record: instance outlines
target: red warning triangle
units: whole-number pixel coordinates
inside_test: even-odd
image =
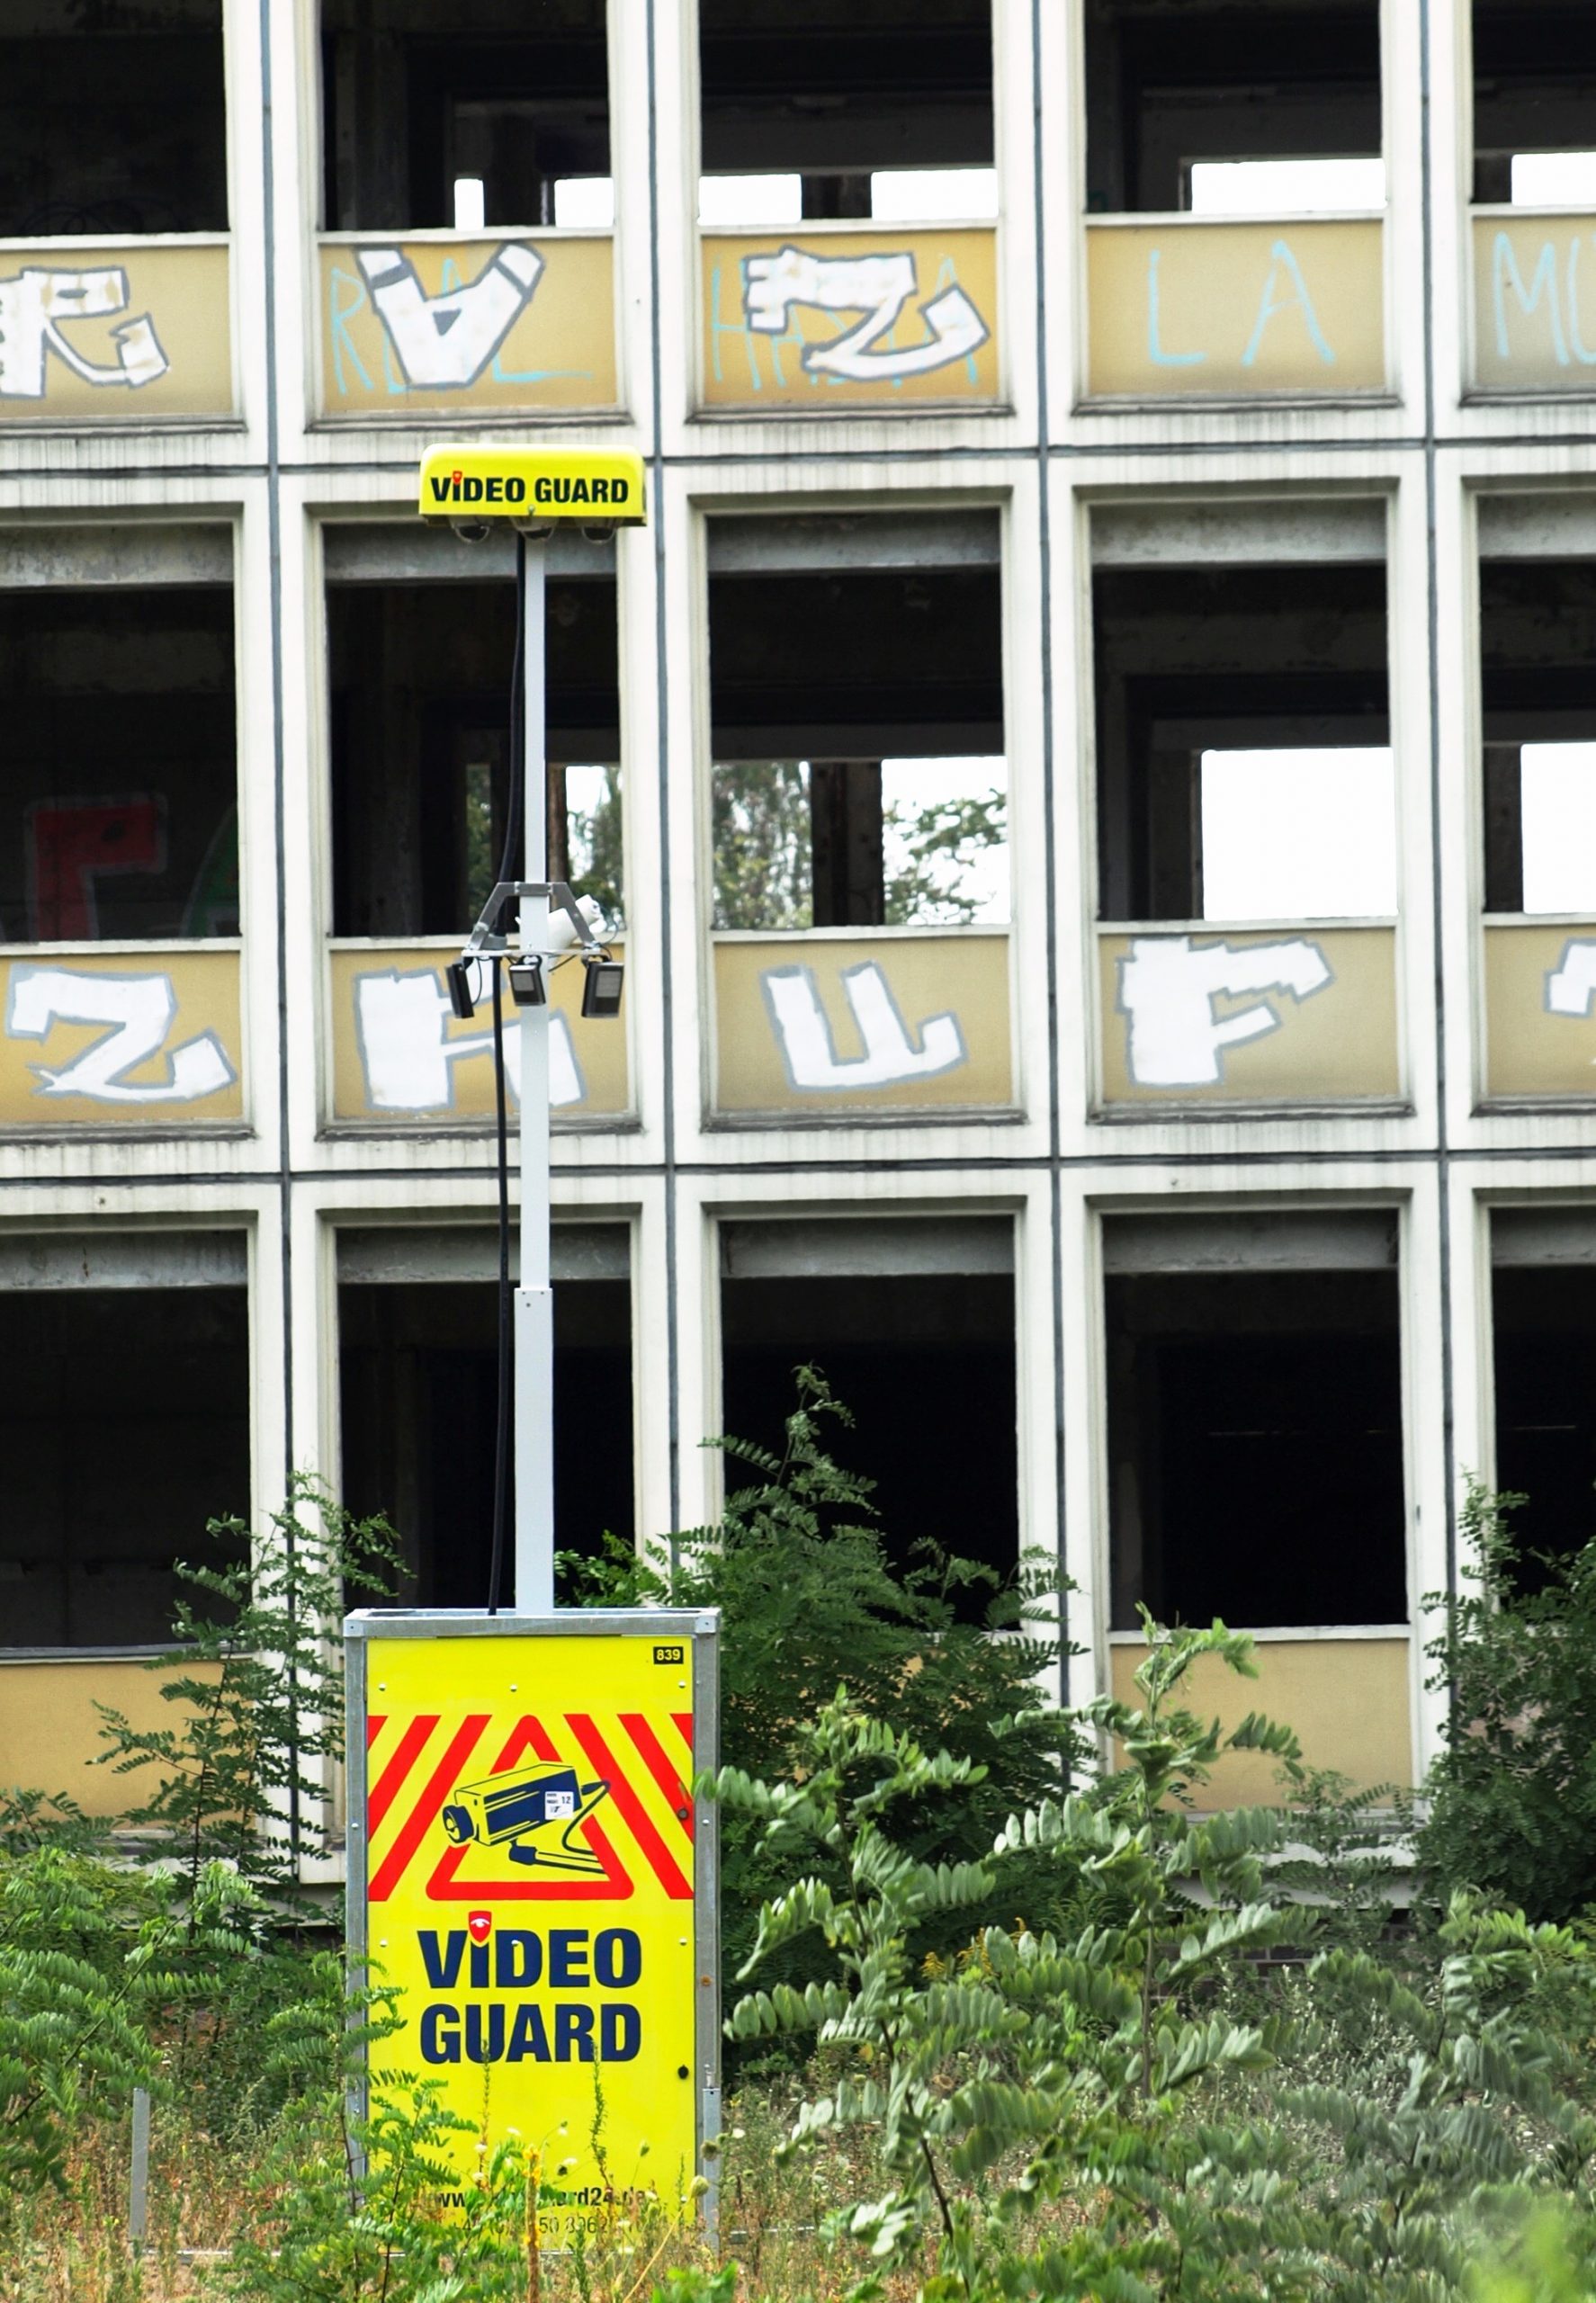
[[[425,1890],[429,1900],[502,1902],[571,1901],[619,1901],[632,1897],[632,1880],[596,1815],[589,1815],[578,1825],[580,1834],[605,1870],[604,1878],[549,1877],[542,1880],[523,1876],[487,1880],[475,1877],[462,1882],[457,1876],[471,1850],[464,1845],[449,1848],[435,1868]],[[494,1775],[511,1768],[528,1751],[542,1761],[557,1762],[560,1755],[536,1716],[524,1714],[488,1771]]]

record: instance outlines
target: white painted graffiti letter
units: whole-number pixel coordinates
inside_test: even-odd
[[[1118,963],[1118,1007],[1128,1017],[1127,1069],[1134,1086],[1192,1088],[1219,1084],[1224,1079],[1223,1051],[1277,1030],[1282,1019],[1276,1007],[1265,999],[1223,1017],[1214,1012],[1215,996],[1236,998],[1251,993],[1283,993],[1299,1001],[1325,988],[1333,978],[1321,948],[1303,938],[1238,948],[1222,944],[1197,948],[1188,936],[1132,938],[1129,955]]]
[[[42,399],[47,390],[49,355],[52,353],[79,378],[91,385],[138,388],[164,376],[169,365],[148,314],[129,320],[111,332],[117,345],[117,360],[104,364],[86,358],[62,331],[65,326],[77,320],[107,318],[125,309],[130,295],[127,272],[119,266],[87,272],[29,267],[0,282],[0,396]]]
[[[61,1070],[31,1066],[40,1083],[38,1092],[53,1097],[83,1096],[105,1104],[176,1104],[199,1100],[232,1085],[237,1075],[219,1039],[208,1031],[170,1051],[165,1078],[151,1085],[130,1080],[128,1074],[161,1054],[178,1007],[171,977],[162,972],[121,975],[16,963],[12,969],[5,1030],[10,1037],[43,1041],[57,1023],[105,1026],[105,1031]]]
[[[1596,990],[1596,940],[1574,938],[1565,945],[1557,968],[1546,978],[1545,1004],[1548,1013],[1566,1017],[1583,1018],[1589,1015]]]
[[[775,336],[787,332],[792,308],[808,306],[832,312],[864,312],[858,326],[827,342],[804,345],[801,356],[804,370],[858,381],[891,381],[932,372],[978,350],[991,332],[968,295],[954,284],[919,308],[928,333],[922,344],[904,349],[876,348],[918,291],[917,265],[913,253],[829,256],[788,244],[774,254],[744,258],[744,313],[749,329]]]
[[[399,247],[360,250],[357,259],[375,307],[391,342],[406,381],[414,388],[440,389],[469,386],[488,368],[515,322],[531,303],[544,269],[543,258],[529,247],[512,243],[499,247],[471,282],[429,298],[423,290],[412,262]]]
[[[891,1086],[944,1074],[968,1061],[956,1016],[947,1012],[927,1019],[919,1027],[919,1046],[916,1048],[880,965],[872,962],[842,971],[841,982],[865,1053],[856,1058],[839,1059],[811,969],[802,966],[765,972],[760,981],[792,1086],[805,1091],[838,1092]]]
[[[449,1037],[452,1008],[435,970],[391,971],[360,975],[354,981],[355,1024],[367,1101],[373,1110],[413,1114],[453,1107],[453,1066],[492,1052],[492,1031]],[[550,1017],[551,1102],[557,1108],[581,1103],[587,1092],[566,1017],[557,1013]],[[512,1099],[518,1096],[519,1025],[509,1022],[504,1031],[507,1071]]]

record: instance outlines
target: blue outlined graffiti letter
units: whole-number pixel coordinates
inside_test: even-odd
[[[148,313],[125,322],[112,332],[118,357],[106,363],[88,360],[62,331],[73,321],[110,317],[125,309],[130,298],[127,272],[119,265],[90,272],[29,267],[0,282],[0,396],[40,399],[46,394],[51,353],[83,381],[94,386],[138,389],[166,374],[169,364]]]
[[[802,966],[767,971],[760,981],[791,1086],[804,1092],[833,1093],[892,1086],[938,1076],[968,1061],[956,1016],[947,1012],[929,1018],[920,1026],[917,1048],[879,964],[870,962],[842,971],[842,986],[864,1052],[856,1058],[839,1058],[811,968]]]
[[[354,1022],[367,1105],[377,1112],[413,1115],[454,1107],[454,1066],[492,1053],[491,1031],[450,1036],[451,1004],[435,968],[403,971],[392,969],[357,975],[354,987]],[[557,1013],[550,1017],[550,1088],[551,1107],[561,1109],[585,1101],[587,1091],[567,1018]],[[513,1100],[518,1098],[520,1025],[510,1022],[504,1030],[506,1071]]]
[[[1299,1001],[1323,990],[1333,980],[1321,947],[1301,938],[1236,948],[1223,943],[1197,946],[1188,936],[1132,938],[1128,955],[1118,963],[1118,1008],[1128,1018],[1126,1062],[1134,1087],[1197,1088],[1223,1083],[1224,1049],[1259,1038],[1280,1027],[1281,1014],[1266,998],[1224,1017],[1215,1014],[1214,999],[1281,992]]]
[[[743,264],[744,311],[749,329],[772,337],[788,333],[792,309],[806,305],[831,312],[861,312],[865,317],[838,336],[804,345],[801,357],[804,371],[860,381],[891,381],[932,372],[972,354],[991,335],[986,323],[963,289],[955,285],[942,290],[919,309],[928,334],[920,344],[901,349],[882,345],[918,290],[916,260],[912,251],[829,256],[789,244],[772,254],[748,255]]]
[[[430,390],[458,389],[471,385],[489,368],[513,326],[532,301],[544,269],[543,258],[533,248],[515,243],[500,246],[472,281],[429,298],[424,293],[412,260],[399,247],[363,249],[357,254],[361,270],[405,380],[409,387]]]
[[[13,964],[5,1023],[7,1036],[44,1041],[57,1024],[103,1026],[101,1035],[58,1071],[33,1064],[40,1094],[52,1097],[79,1096],[107,1104],[176,1104],[201,1100],[233,1084],[237,1073],[215,1034],[206,1031],[170,1052],[165,1079],[149,1085],[130,1080],[127,1074],[161,1054],[178,1008],[171,976],[158,972],[112,975],[92,971],[17,963]]]

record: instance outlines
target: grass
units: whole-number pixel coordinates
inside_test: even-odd
[[[175,2106],[157,2104],[153,2118],[147,2245],[136,2263],[128,2238],[130,2137],[127,2122],[89,2130],[70,2159],[65,2190],[18,2197],[0,2209],[0,2298],[6,2303],[187,2303],[214,2290],[212,2263],[238,2233],[247,2200],[256,2214],[271,2203],[250,2199],[256,2167],[271,2138],[222,2147],[194,2128]],[[829,2209],[882,2187],[863,2150],[836,2139],[813,2153],[778,2163],[776,2154],[793,2110],[789,2089],[778,2083],[756,2083],[728,2101],[722,2178],[722,2245],[718,2254],[696,2234],[617,2217],[576,2255],[544,2258],[539,2281],[539,2303],[643,2303],[671,2270],[737,2264],[740,2298],[804,2298],[825,2303],[852,2289],[867,2265],[860,2250],[828,2246],[819,2227]],[[929,2263],[889,2279],[885,2303],[910,2303]]]

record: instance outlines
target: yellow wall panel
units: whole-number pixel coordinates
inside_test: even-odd
[[[1412,1772],[1408,1639],[1272,1640],[1260,1643],[1253,1654],[1259,1678],[1243,1679],[1214,1657],[1200,1659],[1187,1683],[1187,1702],[1192,1710],[1234,1728],[1253,1710],[1284,1723],[1296,1731],[1306,1765],[1343,1774],[1355,1788],[1410,1784]],[[1200,1801],[1205,1807],[1279,1802],[1275,1761],[1261,1754],[1234,1753],[1222,1762]],[[1114,1695],[1129,1704],[1140,1703],[1134,1676],[1147,1653],[1140,1642],[1112,1645],[1111,1683]]]

